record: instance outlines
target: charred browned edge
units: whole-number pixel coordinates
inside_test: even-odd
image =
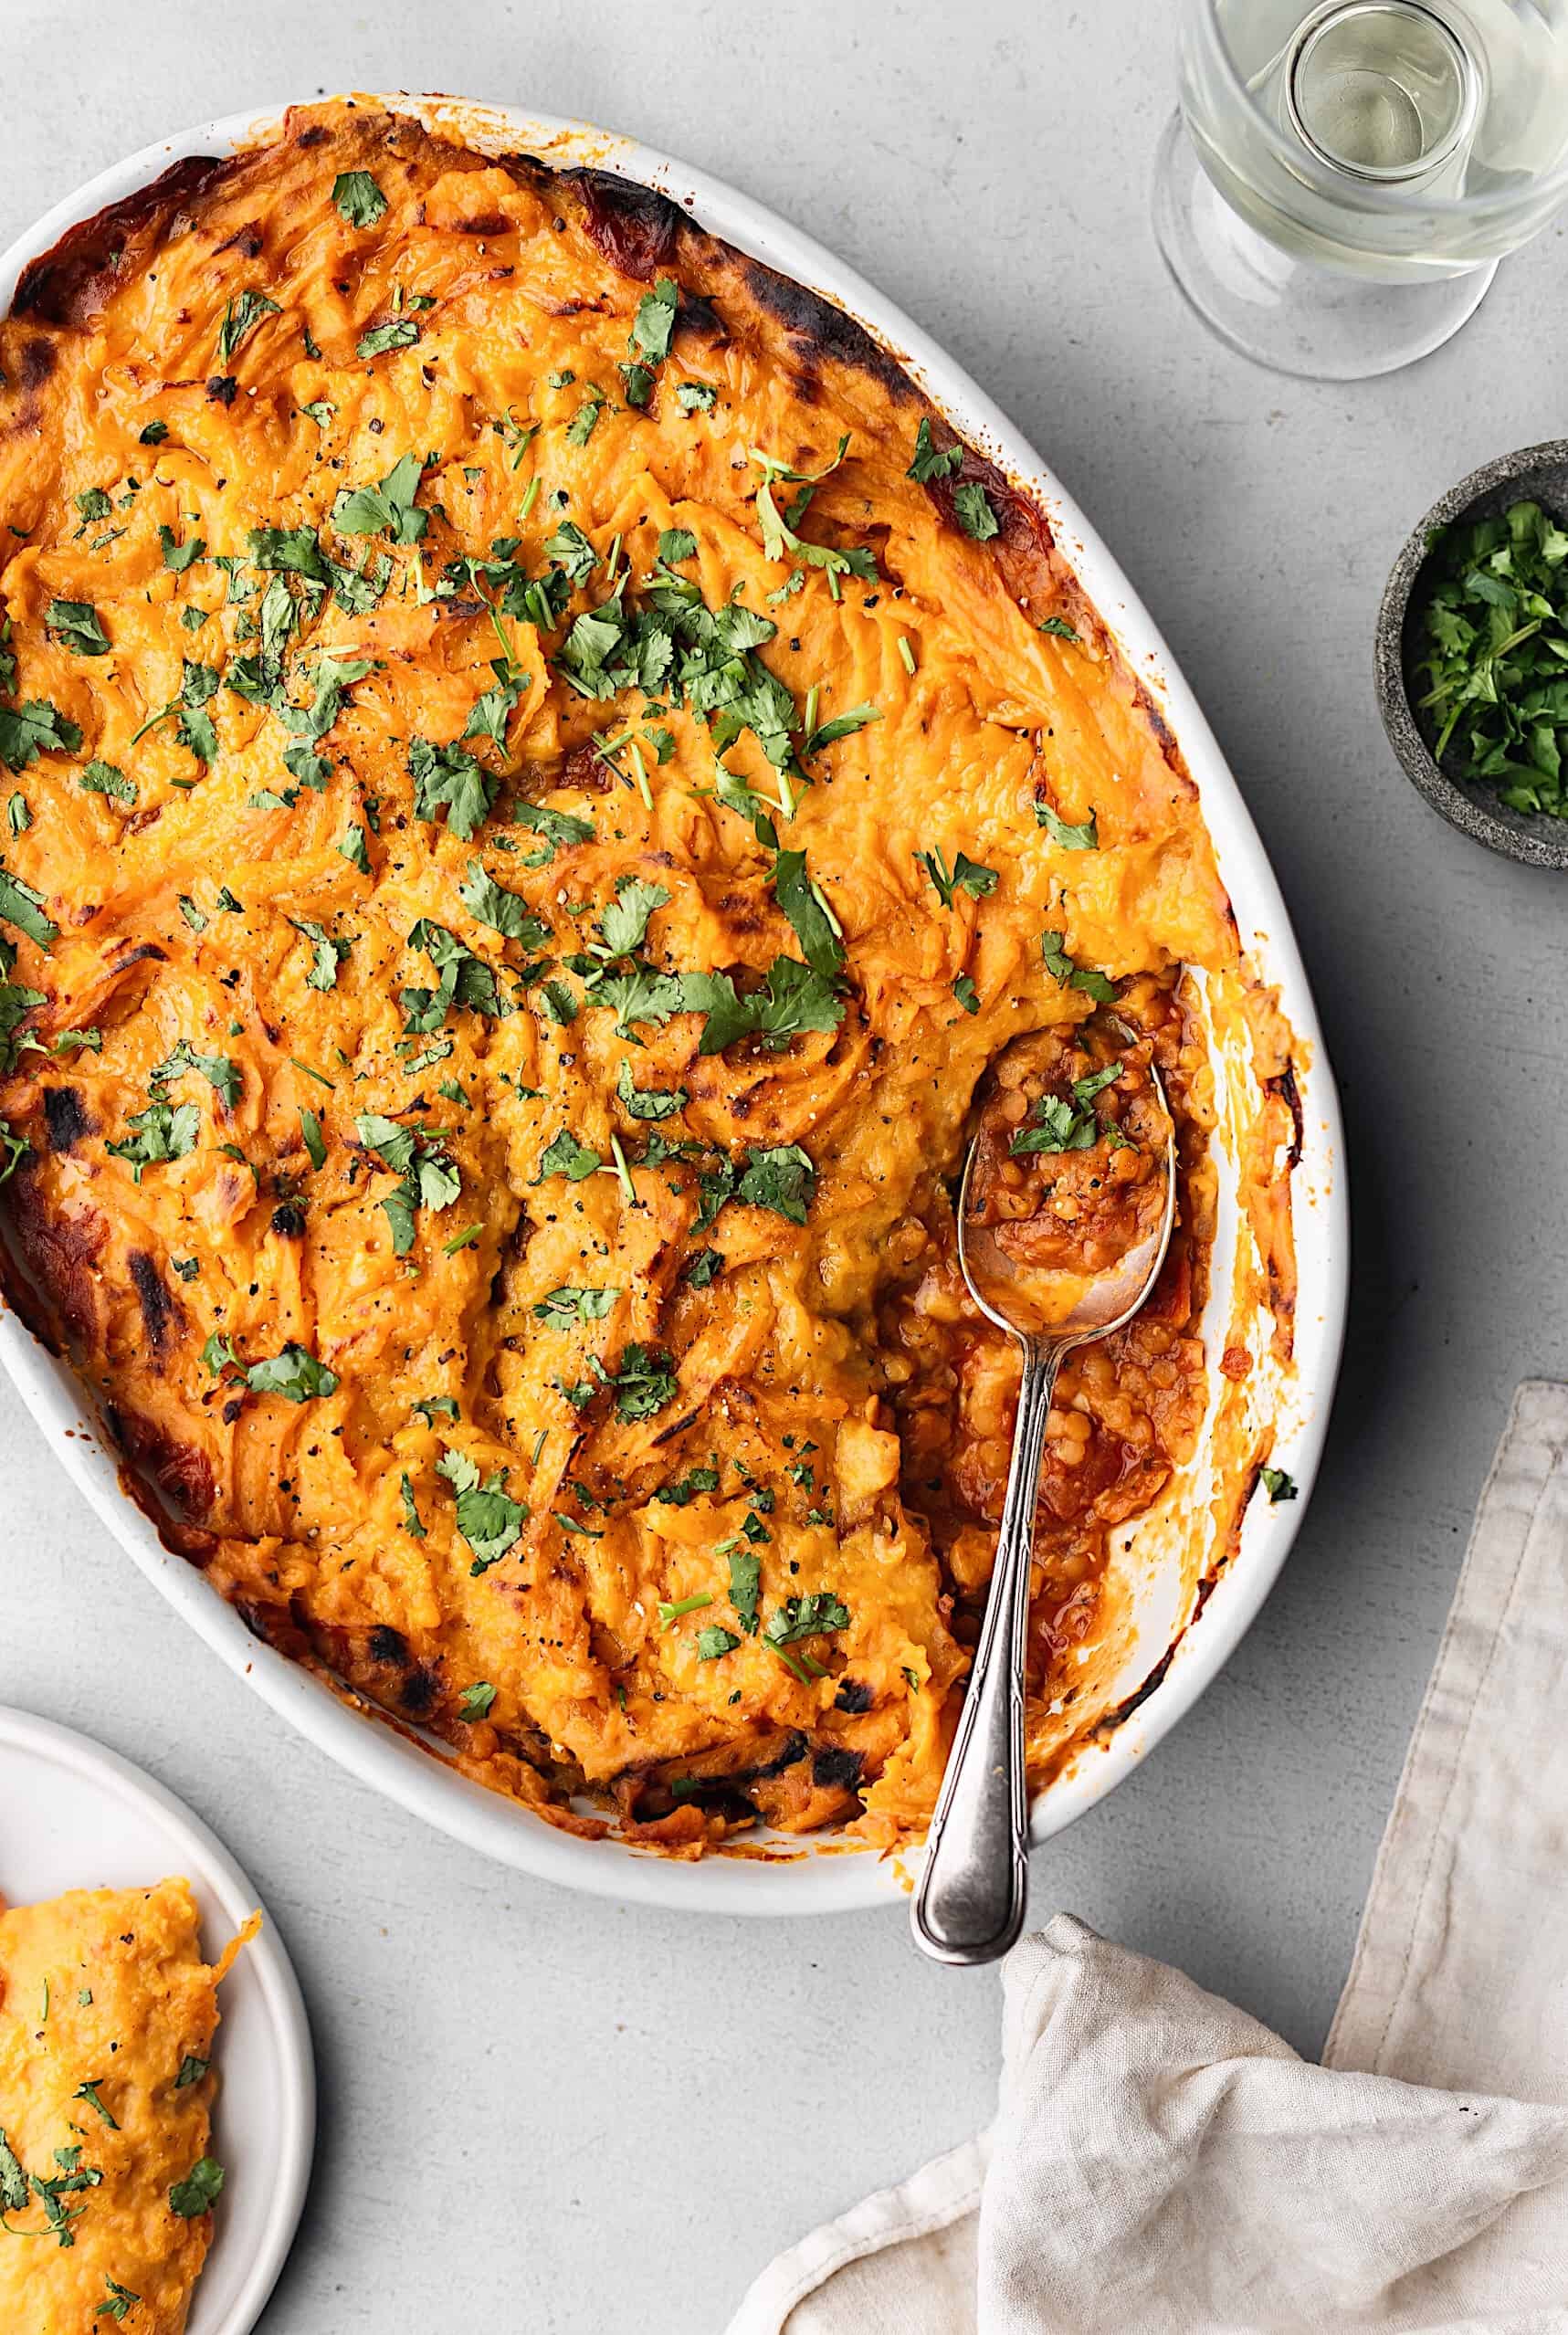
[[[1196,1625],[1233,1552],[1228,1545],[1199,1583],[1192,1615],[1138,1688],[1098,1720],[1092,1730],[1093,1740],[1107,1741],[1163,1685],[1184,1642]],[[1076,1741],[1064,1748],[1064,1757],[1069,1757],[1079,1747]],[[1257,1481],[1256,1472],[1250,1479],[1248,1490]],[[1238,1514],[1245,1509],[1246,1499],[1239,1504]]]
[[[171,1518],[178,1525],[198,1524],[211,1512],[216,1488],[210,1462],[196,1446],[180,1441],[158,1422],[127,1407],[110,1402],[104,1414],[111,1432],[133,1469],[153,1487],[167,1506],[164,1523]]]
[[[1300,1162],[1304,1152],[1304,1115],[1293,1061],[1288,1061],[1283,1070],[1264,1081],[1266,1090],[1281,1101],[1289,1113],[1293,1132],[1286,1155],[1285,1172],[1288,1176]]]
[[[181,216],[207,195],[237,167],[236,159],[190,155],[174,163],[149,184],[69,229],[50,250],[28,263],[18,281],[10,313],[61,327],[79,327],[97,313],[109,297],[128,246],[149,232],[166,240]]]

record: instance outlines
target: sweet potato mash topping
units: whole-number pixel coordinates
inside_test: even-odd
[[[479,1774],[565,1823],[586,1791],[641,1840],[687,1854],[759,1817],[795,1830],[847,1820],[885,1845],[920,1829],[932,1802],[991,1554],[1016,1367],[955,1280],[948,1186],[985,1066],[1020,1030],[1069,1030],[1106,1000],[1158,1061],[1181,1129],[1184,1225],[1148,1316],[1063,1373],[1047,1467],[1035,1667],[1040,1760],[1074,1728],[1062,1666],[1093,1626],[1106,1530],[1158,1495],[1201,1415],[1209,1076],[1183,967],[1233,968],[1235,934],[1190,779],[1029,500],[949,429],[860,328],[636,186],[460,149],[378,109],[336,103],[296,112],[254,153],[189,162],[34,265],[0,333],[0,747],[5,1145],[19,1299],[75,1351],[166,1531],[270,1640],[454,1745]]]
[[[74,1891],[49,1902],[0,1911],[0,2326],[35,2335],[83,2335],[94,2329],[123,2324],[130,2335],[182,2335],[192,2290],[205,2258],[224,2170],[208,2153],[216,1990],[230,1957],[209,1968],[200,1955],[195,1903],[185,1880],[169,1879],[150,1889]]]

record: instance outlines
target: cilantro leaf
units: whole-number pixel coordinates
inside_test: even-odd
[[[49,952],[59,930],[43,910],[43,896],[20,878],[10,873],[0,860],[0,921],[7,922],[35,942],[44,953]]]
[[[955,474],[961,468],[963,458],[963,447],[956,444],[947,449],[939,449],[933,442],[929,417],[922,416],[918,426],[913,458],[906,474],[910,479],[922,484]]]
[[[41,751],[56,751],[70,754],[79,751],[82,742],[81,730],[47,700],[30,699],[12,708],[0,708],[0,760],[14,774],[29,766]]]
[[[300,1404],[309,1399],[330,1397],[341,1383],[338,1375],[296,1341],[287,1341],[278,1355],[250,1365],[245,1374],[252,1392],[278,1394],[292,1403]]]
[[[868,704],[864,704],[835,717],[813,729],[804,742],[802,753],[808,758],[828,746],[883,719],[880,710]]]
[[[217,337],[217,357],[220,367],[224,366],[267,316],[280,313],[279,304],[263,293],[247,287],[226,305]]]
[[[27,2206],[30,2193],[27,2176],[8,2142],[4,2128],[0,2128],[0,2210],[8,2213],[21,2212]]]
[[[1271,1505],[1294,1500],[1299,1497],[1299,1488],[1294,1480],[1285,1470],[1264,1465],[1259,1470],[1259,1477],[1268,1493]]]
[[[655,363],[661,361],[669,352],[677,311],[678,295],[676,284],[668,277],[658,278],[652,290],[640,300],[630,334],[630,342],[639,354]]]
[[[512,814],[513,820],[541,834],[553,846],[565,846],[593,840],[595,834],[593,820],[574,815],[561,813],[542,805],[521,800],[515,804]]]
[[[89,657],[108,655],[110,646],[96,611],[89,603],[55,598],[48,605],[46,614],[47,627],[77,654]]]
[[[375,178],[368,172],[356,170],[339,174],[335,178],[331,193],[331,200],[342,217],[352,226],[362,228],[374,226],[387,212],[388,203]]]
[[[330,935],[320,923],[307,919],[289,918],[288,922],[312,944],[313,959],[311,969],[306,976],[308,985],[319,991],[330,991],[335,987],[340,966],[350,953],[353,941]]]
[[[836,1593],[824,1590],[790,1598],[768,1617],[762,1633],[766,1644],[775,1647],[797,1643],[803,1639],[847,1628],[851,1618],[849,1609]]]
[[[940,847],[930,851],[914,853],[914,857],[926,870],[943,907],[952,909],[956,892],[962,890],[976,900],[995,891],[1000,878],[996,871],[975,861],[960,848],[951,869]]]
[[[978,481],[966,481],[956,485],[952,492],[954,512],[962,531],[972,540],[982,542],[994,538],[1001,531],[994,512],[983,486]]]
[[[761,1562],[754,1549],[738,1538],[729,1551],[729,1594],[731,1603],[744,1631],[749,1635],[755,1635],[758,1625],[758,1605],[761,1583]]]
[[[1113,1003],[1118,995],[1116,985],[1103,973],[1094,969],[1079,968],[1064,951],[1065,932],[1047,931],[1041,934],[1041,947],[1046,968],[1058,982],[1079,990],[1099,1004]]]
[[[735,1649],[742,1643],[738,1636],[721,1625],[713,1625],[704,1627],[699,1634],[697,1641],[697,1653],[700,1660],[706,1661],[721,1658]]]
[[[954,996],[965,1013],[973,1015],[979,1013],[979,999],[976,985],[969,974],[960,974],[954,978],[951,985]]]
[[[452,1446],[445,1446],[435,1471],[451,1486],[456,1496],[456,1525],[471,1550],[470,1577],[479,1577],[506,1555],[516,1543],[530,1515],[528,1504],[512,1499],[506,1492],[507,1470],[500,1467],[481,1482],[479,1468],[471,1457]]]
[[[780,851],[775,857],[771,878],[775,898],[796,933],[808,966],[826,978],[837,974],[845,961],[840,928],[819,889],[808,876],[805,851]]]
[[[1049,805],[1037,799],[1034,806],[1037,823],[1047,831],[1053,844],[1065,850],[1090,850],[1098,848],[1097,815],[1092,812],[1085,822],[1075,826],[1065,822]]]
[[[1043,1153],[1058,1153],[1090,1148],[1105,1132],[1091,1107],[1094,1098],[1121,1075],[1125,1065],[1116,1059],[1099,1071],[1073,1082],[1070,1100],[1058,1095],[1045,1094],[1036,1099],[1028,1123],[1010,1140],[1010,1152],[1016,1156]]]
[[[463,1718],[472,1724],[487,1717],[496,1699],[498,1689],[487,1680],[472,1683],[459,1694],[459,1704]]]
[[[200,1130],[200,1110],[194,1102],[174,1107],[164,1101],[156,1101],[127,1120],[132,1134],[121,1141],[105,1142],[106,1152],[123,1158],[131,1167],[134,1182],[140,1184],[144,1166],[185,1157],[195,1151]]]
[[[462,1191],[461,1174],[438,1136],[421,1127],[406,1127],[378,1113],[362,1113],[355,1119],[360,1142],[400,1179],[397,1188],[380,1202],[392,1228],[394,1254],[406,1256],[415,1242],[417,1212],[423,1208],[437,1214],[453,1204]]]
[[[184,2180],[173,2185],[169,2193],[171,2208],[175,2214],[185,2219],[195,2218],[210,2210],[215,2204],[224,2186],[225,2173],[224,2167],[210,2156],[203,2156]]]
[[[734,1196],[742,1203],[770,1210],[804,1227],[816,1188],[816,1169],[808,1154],[798,1145],[748,1149],[748,1165],[736,1184]]]
[[[455,743],[437,744],[416,736],[409,747],[408,765],[415,783],[415,814],[420,820],[434,822],[440,808],[446,807],[447,827],[464,840],[471,840],[488,815],[500,784],[472,755]]]
[[[657,1501],[681,1508],[689,1506],[699,1494],[716,1492],[720,1487],[720,1475],[717,1467],[699,1467],[690,1470],[682,1478],[657,1488],[651,1497]]]
[[[781,956],[774,958],[762,991],[741,994],[728,974],[695,974],[684,976],[683,989],[687,1009],[705,1011],[706,1020],[699,1048],[703,1057],[719,1053],[743,1036],[757,1035],[769,1051],[783,1052],[793,1038],[808,1031],[832,1032],[843,1018],[845,1007],[828,977],[797,960]]]
[[[197,535],[182,543],[176,539],[172,529],[165,524],[159,524],[158,532],[165,569],[175,573],[184,573],[205,554],[205,541]]]
[[[428,524],[428,513],[415,504],[425,467],[413,452],[404,455],[378,484],[339,491],[331,509],[331,522],[342,535],[367,535],[387,531],[395,543],[413,544],[423,538]],[[408,327],[409,338],[417,338],[417,328]]]
[[[616,896],[605,908],[600,920],[600,944],[606,958],[616,960],[632,955],[643,943],[652,913],[668,904],[671,895],[661,887],[625,877],[618,878]]]
[[[385,321],[367,331],[356,343],[356,356],[363,360],[370,360],[382,353],[412,346],[418,342],[420,335],[419,324],[412,318],[403,317]]]
[[[1515,812],[1568,818],[1568,531],[1537,503],[1521,500],[1502,513],[1446,528],[1433,539],[1422,600],[1415,607],[1426,652],[1414,672],[1426,686],[1416,707],[1436,756],[1460,779],[1492,791]]]
[[[637,1089],[635,1083],[630,1061],[623,1060],[620,1066],[616,1090],[618,1101],[629,1117],[639,1120],[660,1121],[676,1115],[684,1109],[689,1099],[684,1088],[668,1090]]]
[[[251,563],[265,572],[293,572],[322,584],[329,580],[330,570],[314,530],[307,525],[290,531],[267,526],[250,530],[247,537]]]
[[[534,1304],[532,1310],[539,1320],[559,1324],[577,1322],[583,1323],[606,1319],[621,1293],[617,1287],[562,1287],[554,1289]]]
[[[632,1342],[624,1349],[619,1368],[608,1381],[614,1389],[616,1417],[623,1423],[632,1423],[652,1415],[668,1405],[679,1390],[674,1362],[665,1349]]]
[[[459,897],[478,921],[506,938],[519,941],[526,949],[538,950],[551,939],[551,926],[534,914],[519,896],[505,889],[489,876],[479,859],[468,862],[466,878],[459,888]]]
[[[239,1065],[226,1056],[203,1054],[193,1049],[188,1041],[181,1040],[168,1057],[150,1073],[149,1085],[154,1096],[161,1100],[168,1084],[184,1072],[197,1072],[206,1079],[228,1109],[234,1109],[242,1089],[243,1078]]]
[[[597,1152],[581,1143],[568,1130],[562,1130],[541,1155],[539,1164],[540,1179],[561,1173],[573,1182],[582,1181],[597,1171],[602,1164],[601,1155]]]

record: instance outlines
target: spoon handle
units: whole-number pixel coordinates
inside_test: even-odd
[[[1020,1934],[1026,1900],[1026,1809],[1024,1733],[1025,1656],[1037,1487],[1046,1424],[1060,1358],[1059,1347],[1026,1339],[1011,1462],[995,1561],[984,1622],[911,1912],[915,1942],[931,1958],[951,1964],[980,1964],[1005,1953]]]

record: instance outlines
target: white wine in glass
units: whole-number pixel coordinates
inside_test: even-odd
[[[1391,371],[1441,344],[1473,313],[1500,258],[1535,233],[1568,193],[1568,0],[1186,0],[1181,43],[1181,108],[1163,138],[1155,191],[1155,226],[1167,265],[1201,317],[1237,348],[1276,369],[1331,379]]]

